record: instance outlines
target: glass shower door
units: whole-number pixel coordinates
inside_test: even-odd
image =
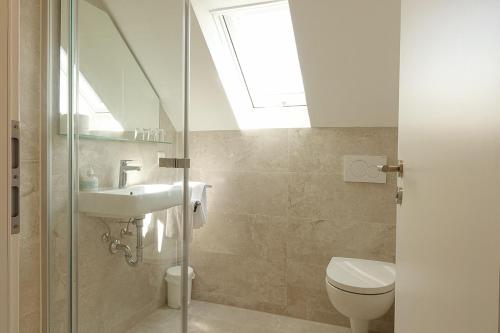
[[[183,308],[186,283],[183,266],[187,259],[188,244],[184,240],[184,217],[190,202],[187,156],[188,60],[188,51],[185,10],[189,4],[183,0],[156,0],[134,1],[112,0],[50,0],[50,77],[48,124],[50,136],[48,154],[51,167],[47,176],[50,183],[48,236],[49,260],[49,332],[109,333],[120,332],[185,332],[187,328],[187,308]],[[178,295],[167,300],[167,284],[169,295]]]

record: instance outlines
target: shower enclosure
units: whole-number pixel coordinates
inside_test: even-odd
[[[135,1],[109,0],[48,0],[48,20],[46,149],[47,205],[47,239],[48,267],[45,286],[48,291],[45,330],[50,333],[69,332],[125,332],[165,303],[165,271],[172,266],[181,266],[181,309],[169,313],[171,325],[164,332],[187,332],[188,244],[189,233],[185,221],[190,201],[188,140],[189,50],[190,4],[188,0],[157,0]],[[151,23],[146,27],[140,24],[145,20]],[[167,207],[170,213],[167,226]]]

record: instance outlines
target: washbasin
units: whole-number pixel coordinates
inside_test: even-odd
[[[182,186],[178,185],[160,184],[152,184],[148,185],[136,185],[121,189],[107,189],[91,192],[79,192],[79,211],[89,215],[99,217],[124,218],[141,218],[146,214],[170,208],[175,206],[182,205],[183,200],[182,195]]]

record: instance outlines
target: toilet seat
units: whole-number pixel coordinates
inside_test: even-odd
[[[359,259],[349,258],[333,257],[330,262],[327,268],[326,275],[328,283],[341,290],[353,293],[367,295],[374,295],[387,293],[393,291],[395,284],[395,265],[391,263]]]

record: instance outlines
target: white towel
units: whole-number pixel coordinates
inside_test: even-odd
[[[190,182],[189,185],[191,193],[191,199],[188,220],[188,233],[189,231],[188,239],[192,240],[192,230],[202,228],[207,222],[208,216],[207,195],[206,190],[207,186],[206,183],[196,182]],[[167,220],[165,230],[167,238],[180,240],[182,239],[183,207],[182,205],[173,207],[167,210]],[[182,182],[173,184],[177,186],[182,186]]]
[[[171,239],[182,240],[182,215],[183,213],[182,206],[177,206],[167,209],[165,234],[167,238]]]

